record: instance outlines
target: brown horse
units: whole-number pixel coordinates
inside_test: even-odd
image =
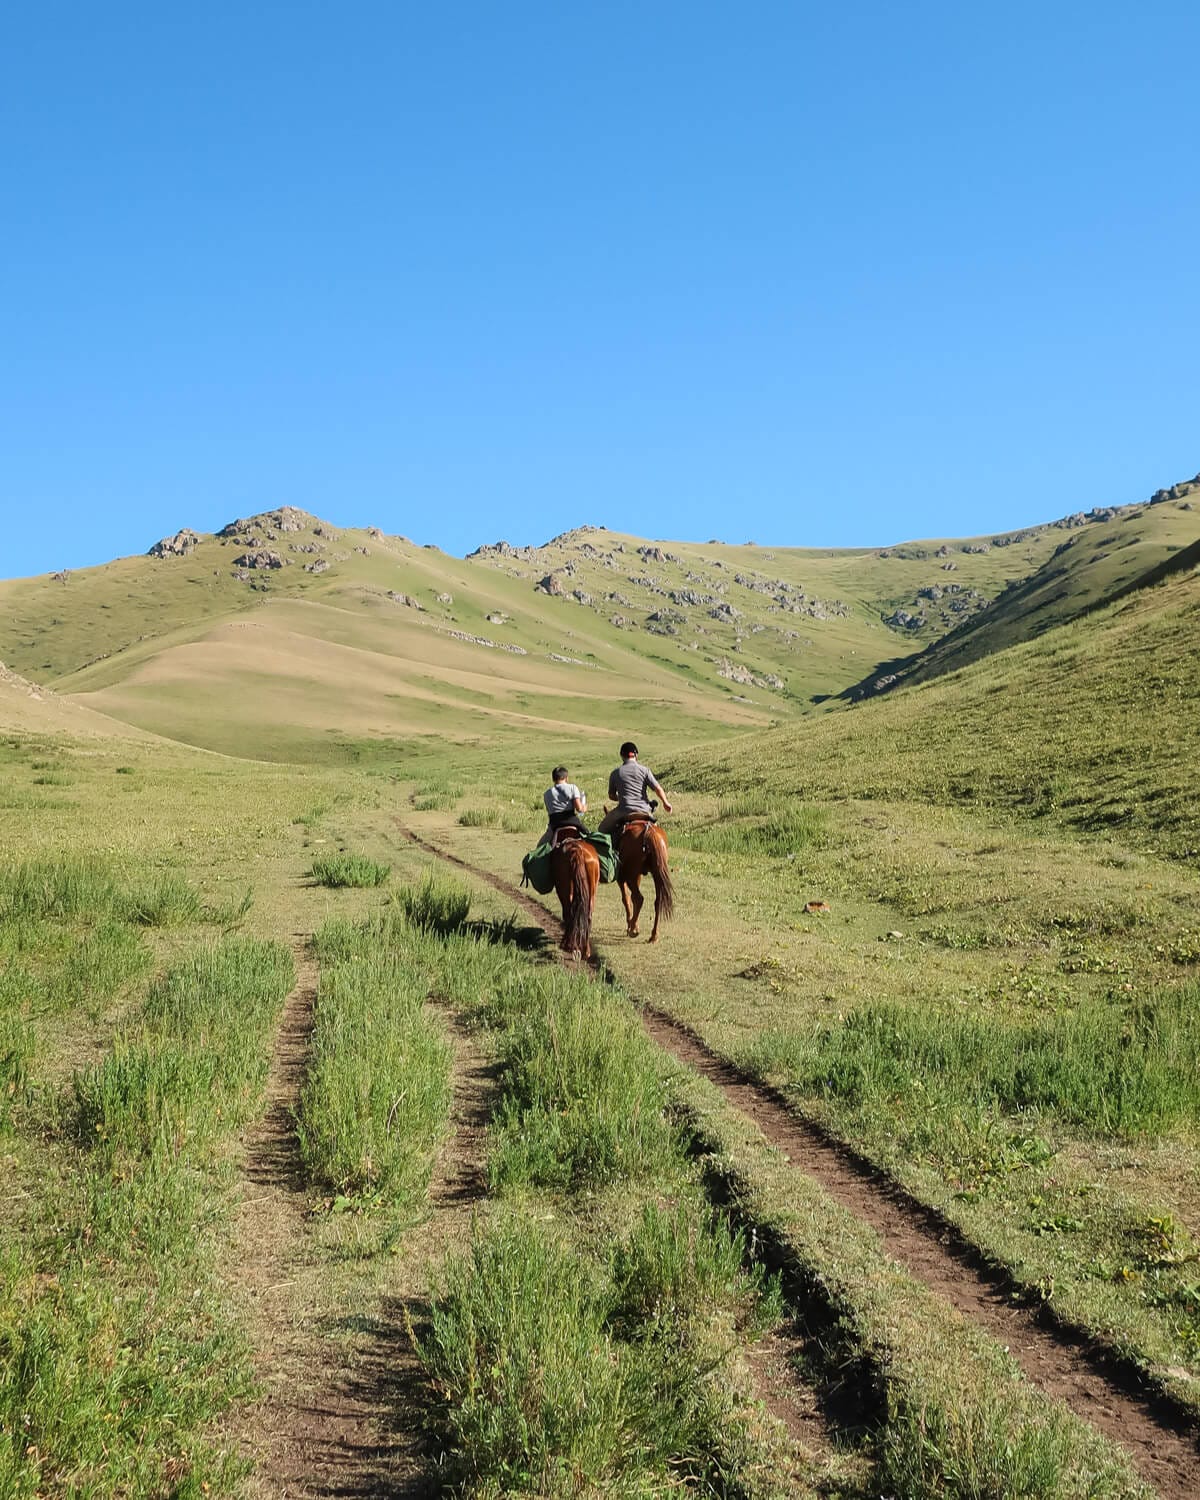
[[[673,913],[673,887],[668,864],[668,849],[666,835],[659,826],[643,818],[633,818],[625,823],[618,845],[619,861],[618,882],[626,913],[628,937],[639,936],[638,922],[644,899],[639,888],[643,874],[652,876],[655,888],[654,922],[649,942],[657,942],[660,920],[669,919]]]
[[[556,890],[562,907],[563,935],[561,947],[564,952],[577,954],[585,960],[591,957],[590,937],[595,899],[600,873],[600,859],[594,846],[569,827],[561,833],[573,835],[556,841],[551,858]]]

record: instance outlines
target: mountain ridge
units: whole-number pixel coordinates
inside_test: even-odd
[[[613,733],[633,718],[697,742],[837,708],[856,687],[893,669],[951,670],[966,640],[997,649],[1026,592],[1068,558],[1072,601],[1054,606],[1061,617],[1091,602],[1104,538],[1137,520],[1136,547],[1124,556],[1137,574],[1166,561],[1191,526],[1189,488],[1176,486],[1152,503],[1091,509],[1031,527],[973,538],[926,539],[877,548],[815,548],[644,539],[585,523],[534,547],[487,542],[462,559],[376,527],[340,528],[294,506],[275,506],[205,534],[185,526],[137,554],[86,569],[0,582],[0,656],[17,672],[109,717],[221,752],[278,758],[370,753],[400,744],[429,747],[442,735],[465,742],[486,734]]]

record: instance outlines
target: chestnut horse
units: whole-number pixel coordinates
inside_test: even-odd
[[[619,861],[618,882],[626,913],[628,937],[639,936],[638,922],[644,899],[640,890],[642,874],[649,874],[653,879],[655,890],[654,922],[649,942],[657,942],[660,920],[669,919],[673,913],[673,886],[668,865],[668,849],[666,835],[657,824],[635,817],[625,822],[618,845]]]
[[[551,864],[557,893],[562,907],[563,935],[561,946],[563,951],[589,960],[591,956],[590,938],[595,897],[600,875],[600,859],[594,846],[569,827],[561,832],[572,836],[558,839],[552,851]]]

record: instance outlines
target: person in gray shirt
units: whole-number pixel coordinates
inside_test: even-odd
[[[568,780],[569,772],[565,766],[556,766],[552,773],[552,785],[543,795],[548,817],[548,826],[540,842],[549,843],[554,832],[565,826],[575,826],[585,833],[586,829],[579,815],[586,810],[586,796],[580,788]]]
[[[637,745],[627,741],[621,747],[622,764],[611,772],[607,796],[616,800],[616,806],[607,812],[599,825],[598,832],[610,834],[631,817],[652,815],[647,791],[656,791],[665,811],[672,812],[672,806],[663,788],[650,770],[639,763]]]

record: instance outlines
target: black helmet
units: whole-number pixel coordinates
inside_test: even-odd
[[[620,753],[623,758],[631,755],[635,756],[639,753],[636,744],[630,741],[626,741],[620,748]]]

